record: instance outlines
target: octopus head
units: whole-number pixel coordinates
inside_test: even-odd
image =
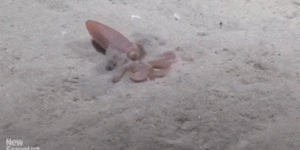
[[[132,60],[140,60],[143,56],[144,54],[142,46],[138,44],[133,44],[130,48],[128,54],[127,52],[127,57],[131,59]]]

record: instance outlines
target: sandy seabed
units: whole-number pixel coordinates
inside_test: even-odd
[[[6,149],[9,140],[21,140],[23,147],[38,147],[42,150],[183,150],[300,150],[300,145],[300,29],[300,0],[294,0],[144,0],[137,1],[129,0],[96,0],[92,1],[78,0],[1,0],[0,9],[0,149]],[[180,60],[172,66],[172,70],[166,77],[139,83],[132,82],[127,75],[118,83],[109,82],[116,72],[104,70],[109,58],[95,50],[91,42],[91,37],[86,30],[85,21],[89,19],[99,21],[121,32],[132,41],[147,39],[148,44],[146,57],[150,58],[167,51],[174,51]]]

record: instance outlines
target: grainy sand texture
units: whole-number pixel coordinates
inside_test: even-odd
[[[31,147],[43,150],[300,150],[300,0],[134,0],[1,0],[0,7],[0,150],[10,147]],[[117,72],[104,70],[109,58],[95,49],[91,42],[91,37],[85,27],[86,20],[94,20],[105,24],[120,32],[133,42],[139,40],[144,42],[147,54],[145,60],[151,60],[166,51],[174,51],[179,59],[167,76],[150,81],[135,83],[126,74],[119,83],[112,83],[111,79]],[[24,142],[15,145],[9,141],[18,140]]]

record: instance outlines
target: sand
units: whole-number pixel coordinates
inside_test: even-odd
[[[142,0],[138,1],[128,0],[86,1],[58,0],[45,1],[41,0],[2,0],[0,6],[0,149],[6,149],[11,144],[9,140],[20,140],[24,143],[18,147],[37,147],[44,150],[206,150],[300,150],[300,68],[300,0],[267,0],[263,1],[251,0],[163,0]],[[91,37],[85,27],[85,20],[93,20],[101,22],[117,30],[134,42],[144,37],[148,43],[146,59],[151,59],[165,51],[174,51],[178,56],[178,61],[167,76],[150,81],[135,83],[127,75],[118,83],[110,82],[116,71],[106,71],[105,66],[109,58],[96,50],[91,43]]]

